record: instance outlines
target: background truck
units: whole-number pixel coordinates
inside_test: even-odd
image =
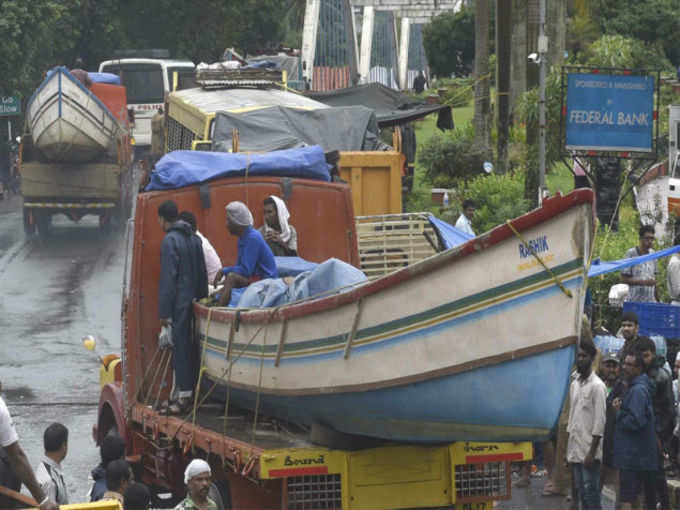
[[[50,161],[34,147],[31,132],[25,133],[21,140],[18,163],[23,201],[24,230],[28,236],[37,232],[40,236],[48,235],[54,214],[62,214],[76,222],[86,215],[97,215],[101,229],[108,230],[116,219],[123,223],[129,215],[133,193],[133,162],[125,100],[125,89],[121,87],[98,87],[95,83],[92,88],[99,98],[115,115],[123,128],[122,133],[115,142],[116,146],[93,161],[82,162],[70,161]]]

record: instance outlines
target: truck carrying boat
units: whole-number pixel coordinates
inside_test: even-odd
[[[142,463],[145,483],[181,495],[181,471],[191,457],[200,456],[210,461],[219,486],[226,484],[232,508],[416,508],[476,502],[510,498],[510,462],[529,459],[530,445],[518,441],[547,437],[562,408],[580,330],[585,262],[589,257],[592,229],[592,191],[582,190],[544,200],[543,207],[454,247],[437,238],[433,255],[349,289],[269,308],[218,308],[194,304],[202,375],[193,409],[185,416],[163,416],[160,404],[169,398],[172,379],[168,353],[158,349],[158,308],[159,254],[163,233],[157,223],[157,207],[168,198],[196,216],[198,229],[211,241],[225,265],[236,259],[236,243],[224,228],[224,207],[234,199],[250,204],[257,226],[264,221],[260,205],[266,196],[279,195],[285,200],[299,235],[299,255],[316,264],[332,257],[358,268],[362,266],[350,185],[279,175],[232,175],[139,194],[131,221],[123,300],[122,359],[106,364],[96,436],[100,438],[114,429],[127,440],[131,455]],[[401,229],[383,228],[385,237],[402,235]]]
[[[126,88],[114,83],[93,82],[88,87],[64,68],[60,67],[53,70],[32,97],[19,150],[19,171],[21,178],[21,193],[23,197],[24,230],[29,236],[37,230],[40,235],[48,235],[53,215],[62,213],[75,222],[89,214],[98,216],[101,228],[108,229],[115,217],[125,221],[129,214],[132,198],[132,151],[126,102]]]
[[[64,67],[58,67],[49,71],[45,79],[29,100],[27,107],[26,125],[33,138],[33,144],[49,161],[80,162],[92,161],[104,153],[115,154],[118,140],[123,133],[123,129],[115,113],[97,97],[96,93]],[[127,116],[127,108],[123,105],[124,111]]]

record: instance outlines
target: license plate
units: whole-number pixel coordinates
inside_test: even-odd
[[[492,510],[493,506],[493,502],[480,502],[476,503],[457,503],[454,510]]]

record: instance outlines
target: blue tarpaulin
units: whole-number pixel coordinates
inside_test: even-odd
[[[238,302],[238,307],[243,308],[272,307],[327,293],[348,291],[353,286],[366,281],[366,276],[358,269],[338,259],[332,258],[317,265],[310,271],[305,271],[296,276],[294,282],[289,286],[281,279],[266,279],[251,284],[245,289]]]
[[[329,165],[327,164],[323,150],[319,145],[300,148],[276,151],[260,154],[229,153],[194,151],[174,151],[167,154],[156,164],[146,191],[174,189],[205,182],[220,177],[233,177],[245,175],[247,170],[248,175],[269,175],[330,181]]]
[[[111,73],[93,72],[88,72],[89,78],[95,83],[101,83],[119,85],[121,84],[121,80],[119,76],[115,74]]]
[[[434,215],[430,214],[429,216],[429,220],[432,225],[439,233],[445,249],[449,249],[459,245],[460,245],[475,237],[458,229],[446,222],[435,217]]]
[[[610,261],[601,261],[598,259],[593,260],[593,261],[587,276],[592,277],[611,272],[617,271],[648,261],[668,256],[679,251],[680,251],[680,245],[677,245],[670,248],[633,258],[628,258]]]

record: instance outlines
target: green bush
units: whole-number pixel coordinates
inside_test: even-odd
[[[447,80],[439,86],[447,89],[443,96],[442,101],[453,108],[464,107],[469,105],[473,99],[474,95],[473,78],[458,78]]]
[[[457,206],[462,210],[462,201],[469,198],[475,202],[476,210],[472,223],[474,231],[479,234],[485,232],[506,221],[526,213],[530,209],[531,203],[524,198],[524,178],[522,172],[514,173],[481,175],[470,181],[465,189],[460,191],[456,196],[458,201]]]
[[[468,181],[482,172],[483,162],[492,160],[492,156],[489,150],[475,145],[473,125],[469,125],[444,133],[436,133],[418,147],[418,163],[424,169],[426,179],[436,187],[455,187]]]

